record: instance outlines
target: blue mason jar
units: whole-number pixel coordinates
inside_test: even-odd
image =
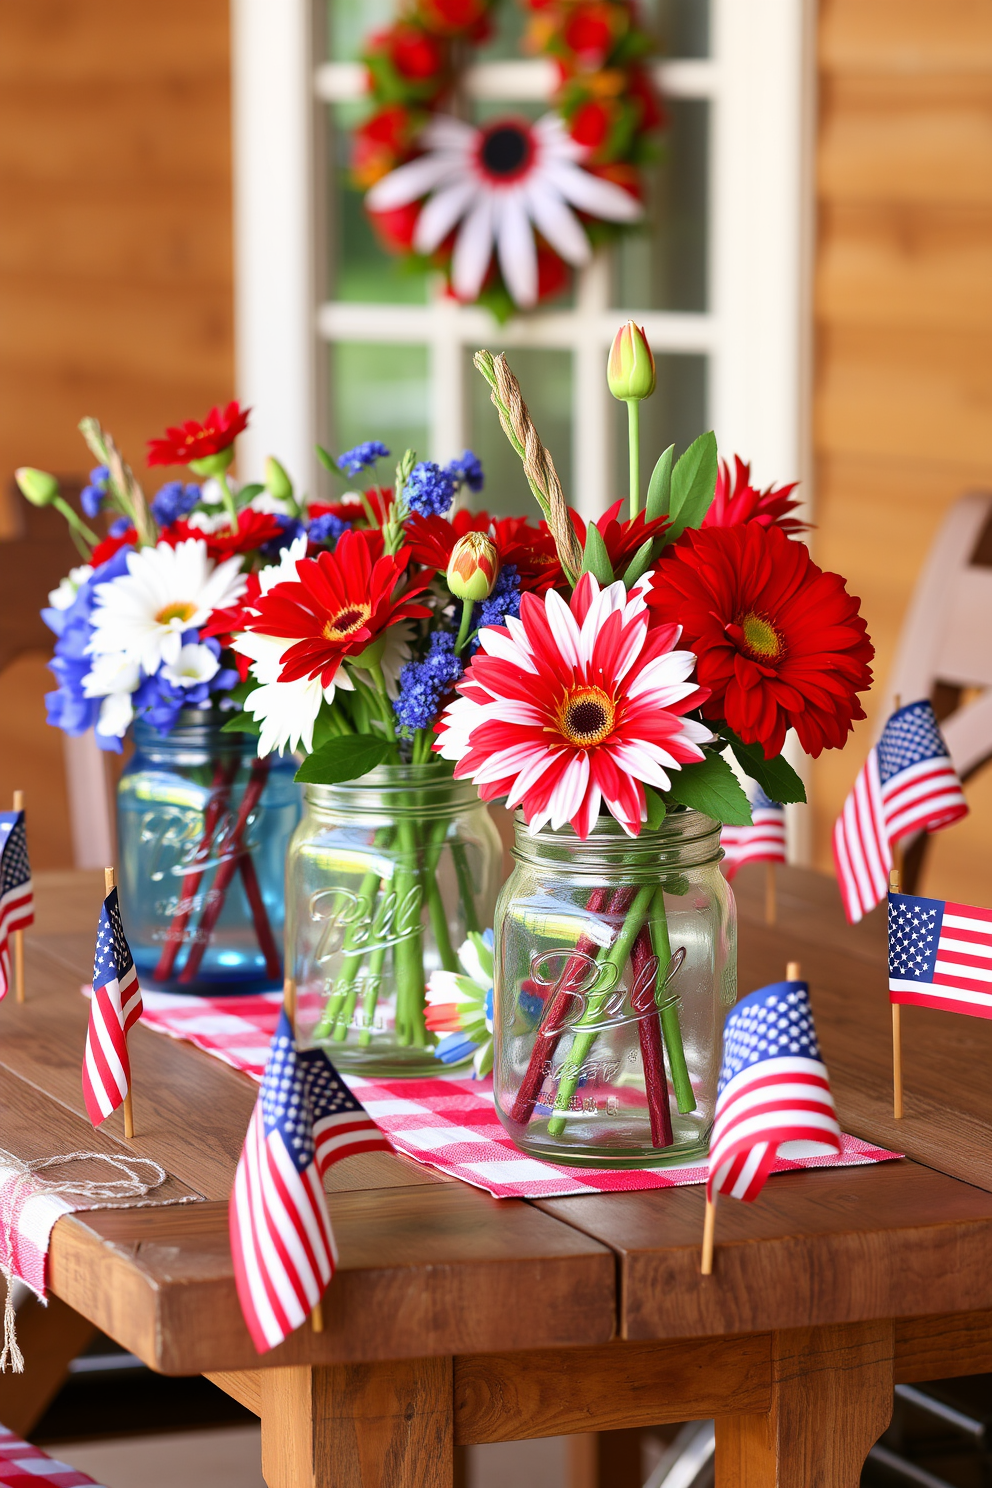
[[[123,773],[118,790],[118,883],[123,922],[143,989],[211,996],[268,990],[281,987],[285,909],[284,878],[288,844],[301,812],[300,788],[294,783],[295,761],[275,755],[258,760],[254,735],[222,732],[220,723],[192,710],[180,715],[177,726],[165,737],[138,720],[133,727],[134,752]]]

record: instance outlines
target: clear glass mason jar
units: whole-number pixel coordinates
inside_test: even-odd
[[[254,735],[221,732],[220,722],[191,710],[180,715],[177,726],[165,737],[139,720],[133,725],[134,752],[123,771],[117,797],[118,881],[123,922],[142,986],[146,989],[213,996],[274,989],[281,986],[284,921],[284,868],[289,839],[300,815],[300,787],[293,782],[296,766],[292,758],[257,759]]]
[[[518,1147],[537,1158],[585,1166],[632,1167],[681,1162],[705,1156],[715,1103],[724,1013],[736,999],[736,912],[732,892],[720,872],[719,824],[695,811],[671,812],[660,829],[630,839],[612,818],[602,816],[584,843],[570,830],[529,832],[518,812],[514,853],[516,867],[500,893],[495,920],[495,1097],[498,1116]]]
[[[493,823],[472,782],[453,780],[442,765],[382,765],[359,780],[331,786],[305,785],[305,812],[291,843],[287,868],[287,947],[292,945],[298,993],[298,1026],[313,1042],[324,1044],[340,1069],[395,1076],[435,1074],[445,1068],[434,1055],[436,1039],[425,1022],[426,983],[435,970],[460,972],[459,952],[471,932],[483,932],[490,926],[501,867],[501,844]]]

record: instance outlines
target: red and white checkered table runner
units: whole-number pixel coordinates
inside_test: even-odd
[[[440,1074],[422,1079],[375,1079],[346,1075],[347,1083],[400,1152],[499,1197],[545,1197],[671,1187],[705,1182],[706,1164],[611,1170],[568,1167],[530,1158],[514,1145],[495,1113],[491,1078],[479,1082],[463,1074]],[[282,999],[278,992],[238,998],[209,999],[143,992],[145,1025],[188,1042],[260,1081]],[[900,1156],[845,1134],[841,1155],[799,1157],[777,1163],[773,1171],[870,1164]]]
[[[58,1460],[48,1456],[41,1450],[18,1437],[5,1427],[0,1426],[0,1488],[44,1488],[47,1484],[54,1488],[88,1488],[96,1482],[87,1475]]]

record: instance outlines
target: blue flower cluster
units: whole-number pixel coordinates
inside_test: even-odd
[[[168,734],[174,727],[179,714],[183,709],[207,704],[212,693],[233,688],[240,679],[236,670],[220,668],[208,682],[201,682],[191,687],[177,685],[165,677],[162,670],[142,681],[132,696],[132,704],[136,714],[143,716],[161,735]],[[221,650],[219,642],[211,637],[201,640],[199,632],[194,629],[183,633],[182,644],[203,644],[219,659]]]
[[[457,486],[467,485],[470,490],[477,493],[483,489],[484,483],[484,476],[481,461],[471,450],[465,450],[460,458],[451,461],[446,468],[447,473],[452,477]]]
[[[457,481],[451,473],[432,462],[421,462],[413,468],[403,493],[408,510],[424,517],[446,515],[456,495]]]
[[[366,441],[340,455],[337,461],[339,469],[350,476],[356,476],[365,468],[373,466],[378,459],[389,457],[390,451],[381,441]]]
[[[428,729],[432,727],[438,714],[441,698],[458,682],[463,670],[462,663],[454,653],[454,636],[449,632],[435,632],[431,635],[429,651],[423,661],[407,663],[399,673],[399,695],[393,705],[399,724],[407,730]]]
[[[81,505],[86,516],[92,520],[97,517],[107,492],[107,485],[109,478],[109,471],[107,467],[100,465],[89,472],[89,482],[82,490],[80,496]]]
[[[199,485],[191,483],[184,486],[181,481],[171,481],[161,487],[151,502],[151,512],[159,527],[164,528],[186,516],[199,502],[201,495],[201,489]]]
[[[472,621],[473,629],[504,624],[507,616],[519,616],[521,585],[516,565],[508,564],[501,568],[492,592],[487,598],[475,605]],[[473,655],[479,643],[476,637],[471,648]]]
[[[326,543],[335,545],[343,532],[351,525],[332,513],[326,513],[312,520],[308,527],[308,541],[315,544]]]
[[[271,562],[278,561],[281,551],[292,543],[306,528],[305,523],[298,518],[285,515],[276,514],[276,519],[281,529],[280,535],[260,547],[259,552],[265,560]]]
[[[99,568],[80,586],[72,605],[63,610],[48,608],[42,610],[42,618],[57,637],[53,659],[49,665],[59,685],[57,690],[46,695],[47,722],[73,736],[82,734],[96,725],[102,699],[85,697],[82,682],[92,667],[92,658],[85,653],[92,633],[91,618],[96,587],[127,572],[127,556],[133,549],[126,545]],[[95,738],[100,749],[121,753],[121,739],[96,733]]]

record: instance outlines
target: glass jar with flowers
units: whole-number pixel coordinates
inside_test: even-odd
[[[715,439],[703,434],[674,465],[672,448],[661,455],[643,501],[638,466],[638,403],[654,390],[654,363],[644,334],[631,322],[618,335],[610,356],[608,385],[631,411],[630,513],[621,521],[619,503],[589,527],[568,512],[556,475],[505,359],[478,352],[476,362],[547,520],[561,564],[558,582],[540,594],[523,594],[517,616],[479,630],[477,647],[438,723],[436,750],[454,764],[454,780],[474,780],[484,800],[502,798],[517,810],[516,867],[496,906],[494,951],[495,1099],[499,1118],[522,1149],[556,1162],[611,1166],[664,1164],[704,1153],[715,1101],[723,1011],[737,994],[733,896],[717,871],[720,824],[747,825],[752,818],[742,775],[779,803],[804,800],[802,781],[781,754],[790,729],[809,755],[843,744],[870,680],[873,650],[857,605],[839,576],[819,570],[802,540],[789,490],[760,492],[723,472],[721,501],[714,503],[719,471]]]

